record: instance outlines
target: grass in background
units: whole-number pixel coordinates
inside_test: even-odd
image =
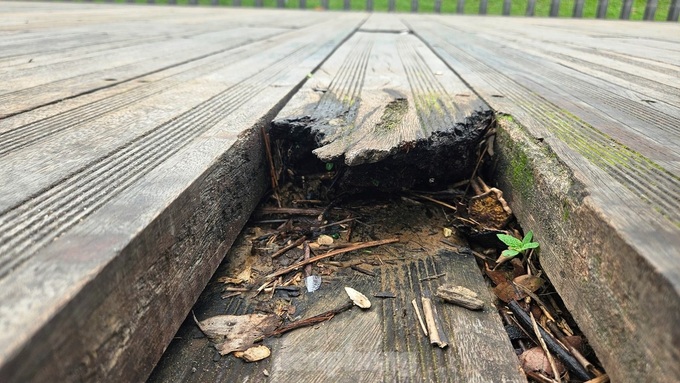
[[[642,20],[646,6],[647,0],[634,0],[630,20]],[[658,0],[657,8],[654,19],[661,22],[666,20],[671,0]],[[511,0],[511,16],[525,16],[528,0]],[[610,0],[607,12],[606,19],[619,19],[623,1]],[[535,17],[548,17],[549,13],[551,0],[536,0]],[[559,17],[571,18],[573,12],[574,0],[560,0]],[[598,0],[584,0],[583,18],[595,18]],[[487,15],[502,15],[503,0],[488,0]],[[479,13],[480,0],[465,0],[464,13],[475,15]],[[434,13],[434,0],[419,0],[418,13]],[[442,13],[456,13],[457,0],[442,0]],[[396,12],[411,12],[411,0],[396,0]],[[366,0],[350,0],[351,11],[366,11]],[[386,12],[388,8],[388,0],[374,0],[374,11]],[[342,10],[344,6],[344,0],[328,0],[330,10]],[[321,0],[306,0],[306,9],[321,9]],[[299,9],[300,0],[285,0],[285,8],[294,9]],[[262,0],[265,8],[275,8],[277,4],[276,0]],[[255,7],[255,0],[241,0],[241,7]],[[218,0],[220,6],[229,6],[233,5],[233,0]],[[211,6],[211,0],[198,0],[200,6]],[[177,0],[177,5],[188,5],[189,0]],[[156,4],[168,4],[168,0],[155,0]],[[134,0],[133,2],[144,5],[148,0]],[[128,0],[113,0],[117,3],[124,3]],[[103,0],[94,0],[98,2],[103,2]]]

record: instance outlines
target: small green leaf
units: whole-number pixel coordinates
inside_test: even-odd
[[[529,242],[531,243],[526,243],[522,245],[522,248],[523,250],[537,248],[539,247],[539,243],[537,242]]]
[[[533,232],[532,231],[528,231],[524,237],[524,239],[522,241],[523,244],[526,244],[531,242],[533,236]]]
[[[498,239],[510,247],[521,248],[522,244],[522,241],[512,236],[504,234],[497,234]]]
[[[520,253],[518,251],[509,249],[505,249],[501,254],[503,256],[511,258],[516,256]]]
[[[329,162],[325,164],[325,167],[326,171],[330,171],[329,172],[333,170],[334,164],[331,162]]]

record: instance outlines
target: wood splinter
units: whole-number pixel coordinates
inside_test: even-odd
[[[455,286],[451,284],[447,284],[438,287],[436,294],[437,296],[450,303],[461,306],[470,310],[482,310],[484,306],[484,302],[476,297],[479,296],[474,292],[462,286]]]
[[[425,321],[426,322],[431,344],[436,345],[442,349],[448,347],[448,342],[444,333],[439,330],[437,314],[436,310],[432,304],[431,299],[423,296],[421,299]]]

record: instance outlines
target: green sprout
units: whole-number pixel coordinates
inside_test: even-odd
[[[335,165],[331,162],[327,163],[325,163],[325,167],[326,171],[330,172],[331,171],[333,170],[334,166]]]
[[[521,241],[513,236],[504,234],[497,234],[498,239],[500,240],[508,246],[508,249],[504,250],[501,254],[503,257],[512,258],[522,253],[522,254],[527,250],[537,248],[539,247],[539,242],[531,242],[533,235],[532,231],[528,231],[524,237]]]

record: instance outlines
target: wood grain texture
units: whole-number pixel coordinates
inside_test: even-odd
[[[273,123],[272,132],[273,136],[298,145],[309,141],[309,148],[299,149],[294,155],[312,149],[318,160],[348,167],[339,181],[340,188],[377,187],[383,189],[396,189],[412,187],[416,185],[440,185],[469,176],[474,166],[474,152],[488,123],[488,110],[485,104],[421,42],[410,34],[378,33],[358,32],[342,47],[328,61],[279,114]],[[291,159],[293,166],[308,166],[309,158]],[[452,153],[456,153],[456,160],[448,160]]]
[[[534,230],[544,249],[543,266],[615,381],[634,382],[649,379],[672,381],[680,379],[680,373],[673,361],[680,357],[677,345],[680,336],[676,327],[680,304],[680,163],[678,122],[678,62],[669,58],[678,54],[677,25],[632,29],[617,29],[591,21],[561,20],[553,21],[522,19],[505,23],[502,29],[486,19],[436,19],[448,29],[416,19],[407,22],[492,108],[515,118],[511,135],[500,139],[501,164],[497,175],[524,227]]]
[[[243,39],[229,33],[241,23],[278,24],[265,15],[213,10],[205,27],[221,38],[204,40],[207,54],[192,50],[154,57],[134,54],[143,63],[154,62],[155,68],[133,65],[138,81],[126,81],[99,91],[96,84],[87,85],[75,98],[45,106],[39,100],[24,112],[0,120],[4,151],[0,156],[2,188],[0,254],[0,328],[3,334],[0,350],[0,379],[4,382],[47,381],[137,381],[145,379],[254,208],[266,186],[265,165],[259,128],[272,118],[292,92],[360,23],[364,16],[312,17],[295,28],[252,27]],[[136,30],[167,31],[166,50],[183,46],[182,24],[200,25],[200,13],[161,12],[155,22],[151,11],[142,20],[129,21],[127,7],[91,7],[115,26],[117,16],[136,25]],[[38,7],[56,10],[50,18],[36,11],[41,29],[67,27],[70,10],[89,21],[88,15],[78,14],[79,7],[42,4]],[[69,78],[58,52],[50,52],[54,78]],[[104,56],[121,48],[105,43],[100,46]],[[10,25],[11,30],[21,32],[20,26]],[[23,89],[13,85],[9,92]],[[285,20],[278,25],[295,25]]]

